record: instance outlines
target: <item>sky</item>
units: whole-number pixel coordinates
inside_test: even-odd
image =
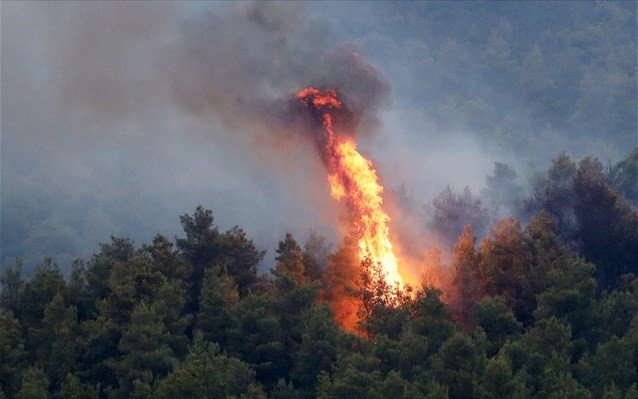
[[[553,17],[548,23],[591,27],[564,40],[583,39],[572,46],[582,52],[574,62],[580,90],[570,117],[555,115],[542,106],[548,100],[515,91],[493,71],[515,62],[518,51],[532,82],[547,80],[555,87],[558,74],[551,55],[563,48],[546,39],[562,40],[552,29],[530,26],[526,10],[492,4],[325,2],[282,3],[202,2],[22,2],[1,3],[0,259],[3,267],[21,258],[28,270],[49,255],[66,271],[74,258],[91,256],[112,235],[131,238],[138,244],[150,242],[156,233],[181,237],[179,215],[192,212],[198,204],[213,210],[216,225],[223,231],[239,224],[266,254],[263,269],[273,266],[276,244],[289,231],[302,242],[313,229],[338,245],[341,208],[330,197],[324,169],[309,138],[300,133],[289,105],[293,94],[307,85],[338,86],[361,118],[356,140],[366,156],[372,159],[387,191],[402,187],[424,207],[448,185],[458,191],[466,186],[478,193],[496,161],[511,164],[524,177],[543,167],[563,149],[577,156],[593,152],[609,163],[618,160],[636,143],[635,90],[635,6],[610,6],[591,15],[573,3],[553,9],[550,3],[534,4]],[[608,110],[618,108],[614,100],[630,107],[613,122],[626,135],[605,132]],[[488,53],[494,60],[478,69],[472,57]],[[519,45],[520,36],[532,38]],[[627,45],[634,53],[625,57]]]

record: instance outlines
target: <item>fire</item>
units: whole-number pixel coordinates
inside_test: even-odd
[[[338,200],[344,200],[351,213],[354,235],[358,243],[360,260],[368,258],[381,264],[388,283],[402,285],[403,281],[398,270],[398,260],[389,237],[388,216],[382,209],[382,194],[383,190],[371,161],[362,156],[357,150],[356,144],[353,138],[335,133],[334,124],[342,108],[342,102],[338,99],[336,91],[331,89],[324,90],[308,87],[297,94],[298,99],[318,114],[322,122],[324,136],[322,142],[325,162],[329,172],[328,180],[332,197]]]

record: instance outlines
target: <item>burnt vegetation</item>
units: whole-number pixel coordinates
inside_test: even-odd
[[[434,201],[437,213],[434,226],[454,242],[449,263],[431,266],[438,275],[438,288],[425,283],[402,291],[383,280],[380,267],[369,258],[358,264],[351,239],[333,251],[323,238],[313,233],[304,245],[287,233],[276,249],[276,267],[266,274],[257,271],[264,255],[238,226],[223,232],[216,227],[212,212],[201,207],[179,218],[185,233],[173,240],[158,234],[151,243],[137,246],[130,239],[114,237],[88,260],[77,260],[66,277],[52,259],[46,259],[29,279],[22,276],[20,264],[5,265],[0,300],[0,397],[15,398],[389,398],[638,398],[638,218],[635,191],[638,149],[614,166],[604,167],[594,156],[575,161],[561,153],[546,172],[536,175],[531,193],[524,194],[511,167],[498,163],[479,197],[446,191]],[[490,230],[480,240],[471,226],[457,227],[463,220],[481,224],[476,228]],[[499,209],[515,210],[520,218],[508,217],[492,222]]]

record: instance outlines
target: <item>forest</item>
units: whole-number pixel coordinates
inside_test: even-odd
[[[228,398],[233,399],[415,399],[638,399],[638,110],[635,2],[433,2],[259,2],[22,2],[1,2],[2,85],[0,181],[0,399]],[[385,280],[381,263],[358,255],[356,237],[336,235],[339,204],[328,199],[325,168],[302,129],[291,129],[297,117],[279,108],[307,85],[336,88],[365,111],[359,143],[384,182],[384,204],[393,210],[390,224],[403,250],[419,262],[416,279],[401,287]]]
[[[497,163],[480,198],[447,190],[435,199],[436,217],[432,226],[454,242],[449,263],[434,251],[425,262],[420,286],[395,288],[379,276],[379,266],[369,259],[358,262],[348,237],[333,252],[324,238],[315,233],[303,244],[287,233],[276,249],[276,267],[266,273],[257,273],[263,253],[240,227],[219,231],[212,211],[198,206],[193,213],[180,216],[183,234],[173,240],[158,234],[151,242],[137,247],[129,238],[114,237],[89,259],[75,261],[66,276],[52,258],[46,258],[29,279],[22,275],[20,262],[6,266],[0,279],[0,397],[5,398],[313,398],[605,398],[638,398],[638,148],[615,165],[604,166],[594,156],[575,161],[563,152],[546,171],[535,176],[530,195],[526,195],[513,183],[517,174],[506,165]],[[509,209],[513,215],[491,223],[499,209]],[[339,319],[345,308],[352,309],[350,320]],[[485,229],[481,243],[475,231]]]

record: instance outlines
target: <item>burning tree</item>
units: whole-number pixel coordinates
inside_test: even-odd
[[[339,201],[344,201],[349,213],[348,218],[352,237],[356,243],[358,258],[362,266],[363,282],[375,283],[379,287],[400,287],[405,283],[399,272],[399,263],[390,239],[388,224],[389,218],[382,208],[383,201],[382,197],[383,189],[372,163],[358,152],[353,134],[357,119],[342,102],[334,89],[321,90],[313,87],[308,87],[297,93],[297,99],[309,110],[312,117],[315,142],[323,162],[328,170],[328,180],[332,197]],[[363,301],[363,308],[354,312],[352,300],[342,300],[348,297],[347,293],[361,287],[347,287],[338,298],[332,298],[331,303],[341,325],[351,330],[354,326],[353,320],[358,316],[360,321],[367,319],[363,313],[369,312],[365,308],[367,301]],[[376,265],[372,269],[364,266]]]
[[[310,110],[314,118],[320,121],[322,128],[320,134],[316,134],[316,142],[329,173],[328,180],[333,198],[345,201],[350,214],[352,233],[357,242],[360,261],[369,256],[372,261],[381,263],[386,280],[391,283],[403,284],[403,279],[399,273],[398,260],[395,254],[390,240],[388,224],[389,218],[382,208],[382,196],[383,188],[370,161],[361,155],[357,150],[356,144],[351,135],[338,133],[336,124],[340,122],[343,127],[348,128],[348,112],[333,89],[321,90],[309,87],[297,93],[297,98]]]

